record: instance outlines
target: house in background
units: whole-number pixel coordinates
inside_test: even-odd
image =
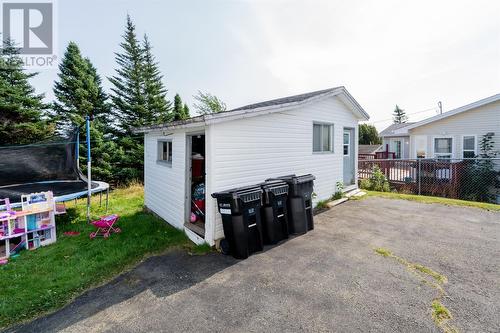
[[[408,132],[402,133],[396,133],[396,131],[401,129],[413,123],[404,123],[402,124],[392,124],[388,127],[382,131],[381,131],[379,135],[382,139],[382,146],[381,150],[395,153],[394,154],[395,158],[400,159],[402,158],[407,159],[409,158],[409,143],[410,141]]]
[[[415,123],[393,124],[379,134],[383,140],[383,149],[388,146],[390,151],[394,152],[397,158],[442,158],[446,159],[453,158],[457,159],[473,157],[479,155],[479,143],[483,136],[490,132],[493,136],[494,150],[500,151],[500,93],[458,108]]]
[[[346,190],[357,188],[358,121],[367,121],[369,116],[344,87],[333,88],[249,105],[225,112],[194,117],[187,120],[140,128],[135,131],[144,134],[144,166],[145,170],[144,185],[146,207],[177,228],[184,229],[189,238],[198,243],[205,242],[212,245],[224,237],[221,218],[211,194],[232,188],[261,183],[268,178],[290,174],[312,174],[316,177],[314,188],[316,195],[315,202],[327,199],[337,191],[337,182],[343,182]],[[204,219],[195,223],[190,222],[195,198],[199,206],[204,205]],[[205,191],[199,188],[202,183]]]

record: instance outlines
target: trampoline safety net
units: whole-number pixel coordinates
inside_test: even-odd
[[[51,190],[55,196],[60,196],[83,191],[87,188],[86,179],[82,174],[78,165],[77,138],[79,133],[75,131],[67,139],[55,138],[37,144],[0,147],[0,198],[9,198],[11,202],[19,202],[22,194]],[[97,183],[93,183],[92,188],[98,187]]]

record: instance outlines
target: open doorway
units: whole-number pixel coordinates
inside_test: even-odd
[[[204,239],[205,231],[205,204],[206,200],[205,193],[205,180],[206,176],[205,171],[205,134],[194,134],[187,136],[187,158],[186,165],[187,169],[186,190],[186,206],[185,227],[192,231]]]

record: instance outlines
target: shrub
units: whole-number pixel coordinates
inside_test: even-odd
[[[360,187],[363,189],[376,191],[383,192],[390,192],[390,188],[389,183],[387,179],[383,173],[378,165],[374,165],[372,175],[369,179],[364,179],[360,181]]]
[[[337,200],[343,197],[344,197],[344,186],[343,182],[338,181],[336,184],[337,191],[332,195],[331,199],[333,200]]]

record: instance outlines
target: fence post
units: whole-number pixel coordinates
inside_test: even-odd
[[[418,163],[418,171],[417,175],[418,181],[418,195],[421,195],[421,159],[418,159],[417,157]]]

